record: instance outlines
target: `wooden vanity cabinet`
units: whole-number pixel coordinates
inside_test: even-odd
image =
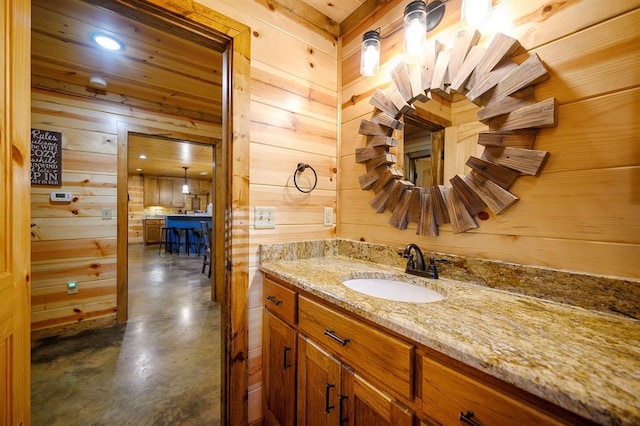
[[[592,424],[584,419],[540,398],[429,348],[420,347],[418,355],[416,346],[376,326],[340,310],[332,305],[298,293],[297,289],[264,277],[265,326],[263,336],[266,425],[415,425],[420,418],[421,424],[530,425]],[[285,367],[296,358],[296,368]],[[469,418],[461,420],[461,414]]]
[[[263,301],[265,308],[263,316],[263,361],[265,425],[295,425],[296,405],[297,330],[293,327],[296,321],[297,305],[297,293],[265,278],[264,282]]]
[[[263,346],[263,359],[265,399],[265,425],[295,425],[296,396],[295,391],[296,387],[297,335],[296,330],[267,310],[265,310],[263,318],[264,332],[264,340],[269,343]]]
[[[524,426],[591,424],[587,420],[527,393],[513,386],[497,380],[467,366],[462,366],[452,360],[440,361],[434,357],[422,356],[422,393],[423,411],[427,417],[442,425],[453,424],[495,425],[515,424]],[[462,415],[468,420],[464,422]]]
[[[414,347],[400,340],[298,294],[293,290],[266,277],[264,278],[263,353],[265,425],[412,425],[414,412],[403,406],[392,394],[397,393],[413,399],[413,367]],[[345,346],[339,341],[341,333],[351,336]],[[329,337],[324,330],[334,333]]]
[[[383,426],[412,426],[414,419],[413,412],[369,383],[348,366],[342,363],[309,338],[299,335],[298,376],[298,425],[319,426],[352,425]]]

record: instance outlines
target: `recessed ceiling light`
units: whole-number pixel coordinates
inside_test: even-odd
[[[202,171],[201,170],[200,175],[204,176],[208,174],[208,172],[206,171]]]
[[[140,168],[136,168],[136,171],[140,172],[143,170]]]
[[[143,154],[140,154],[138,158],[141,159],[147,159],[147,156]]]
[[[103,48],[112,51],[119,51],[124,49],[124,44],[117,39],[109,35],[102,33],[92,33],[91,38],[94,42]]]

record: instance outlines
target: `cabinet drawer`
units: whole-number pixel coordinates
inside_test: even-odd
[[[370,326],[301,296],[299,300],[299,330],[313,339],[329,351],[333,353],[381,388],[393,395],[409,399],[413,399],[413,386],[414,346],[376,329]]]
[[[441,424],[464,424],[460,419],[461,413],[473,412],[472,419],[479,425],[497,425],[516,424],[520,426],[560,425],[565,423],[525,402],[518,400],[430,359],[423,358],[423,381],[422,396],[424,413]]]
[[[297,293],[265,277],[263,284],[264,304],[270,311],[291,324],[295,324],[297,321]]]

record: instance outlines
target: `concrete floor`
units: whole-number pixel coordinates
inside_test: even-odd
[[[32,425],[219,425],[220,397],[220,310],[218,305],[210,301],[210,285],[205,273],[201,274],[202,257],[164,254],[158,255],[157,247],[131,246],[129,250],[129,323],[104,329],[88,330],[71,337],[47,338],[34,343],[32,350]]]

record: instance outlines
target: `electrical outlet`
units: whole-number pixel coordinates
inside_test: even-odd
[[[75,282],[71,281],[67,283],[67,294],[76,294],[78,293],[77,282]]]
[[[333,208],[329,207],[324,207],[323,214],[323,222],[324,226],[333,226],[334,222],[333,213]]]
[[[112,212],[111,208],[103,208],[102,211],[102,220],[108,220],[112,219]]]
[[[255,207],[254,216],[254,229],[271,229],[275,228],[275,207]]]

